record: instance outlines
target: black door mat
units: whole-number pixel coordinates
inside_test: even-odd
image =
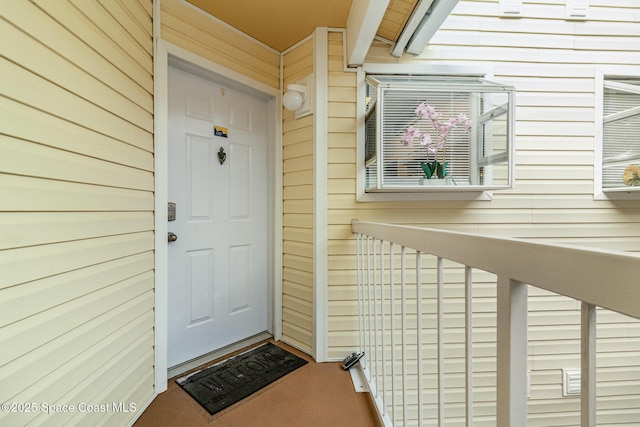
[[[212,415],[230,406],[307,363],[308,362],[271,343],[267,343],[256,348],[230,358],[202,370],[176,380],[178,384]]]

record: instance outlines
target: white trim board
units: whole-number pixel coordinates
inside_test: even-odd
[[[391,0],[354,0],[351,7],[346,26],[346,32],[347,36],[343,44],[346,49],[345,61],[350,65],[358,65],[363,63],[374,38],[376,31],[380,25]]]
[[[271,252],[269,278],[270,276],[270,293],[273,303],[269,308],[271,323],[271,332],[277,339],[281,334],[282,303],[278,296],[282,294],[281,261],[282,227],[277,225],[281,223],[282,209],[281,198],[282,176],[282,146],[281,117],[282,107],[280,90],[261,83],[199,56],[161,39],[156,39],[156,50],[154,58],[154,83],[155,139],[154,143],[155,161],[155,272],[155,310],[156,314],[155,325],[156,348],[155,353],[155,393],[161,393],[167,389],[168,373],[167,351],[168,317],[167,297],[168,293],[167,242],[166,236],[167,232],[166,209],[168,197],[168,66],[174,65],[191,73],[223,82],[229,86],[267,99],[268,107],[268,122],[275,124],[269,127],[269,150],[268,155],[270,204],[269,209],[269,223],[273,227],[269,231]]]
[[[328,324],[328,250],[327,246],[328,236],[328,28],[319,26],[314,33],[314,73],[316,93],[315,98],[314,129],[314,199],[313,278],[313,347],[314,359],[318,362],[327,362]]]
[[[154,223],[155,236],[154,247],[154,266],[155,270],[154,281],[155,298],[154,307],[155,316],[154,323],[155,345],[154,349],[155,385],[155,393],[159,394],[167,389],[167,367],[168,329],[167,325],[168,287],[167,242],[165,237],[169,231],[167,221],[161,221],[157,213],[166,208],[168,200],[168,187],[167,182],[161,183],[159,178],[163,173],[166,177],[168,173],[168,132],[167,128],[168,120],[168,50],[160,41],[161,27],[161,0],[154,0],[154,11],[154,114],[154,210],[155,214]]]

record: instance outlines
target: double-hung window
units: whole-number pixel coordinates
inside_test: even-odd
[[[604,78],[603,103],[602,142],[602,190],[607,191],[640,191],[640,79],[618,78]]]
[[[367,192],[468,191],[481,191],[513,187],[514,87],[478,78],[381,75],[370,75],[366,77],[365,156],[365,188]]]

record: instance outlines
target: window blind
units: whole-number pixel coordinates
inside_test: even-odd
[[[424,175],[420,163],[435,160],[448,163],[448,176],[455,181],[469,183],[469,146],[470,134],[465,131],[463,126],[457,126],[451,129],[444,148],[435,153],[428,153],[427,149],[417,141],[410,147],[403,145],[402,140],[405,129],[409,126],[419,128],[421,132],[429,134],[435,142],[439,137],[430,120],[416,116],[415,110],[420,103],[425,102],[435,108],[444,123],[462,113],[469,115],[469,93],[437,92],[395,89],[384,89],[383,93],[382,110],[383,123],[382,130],[382,146],[384,162],[383,169],[384,183],[388,185],[409,185],[416,182]]]

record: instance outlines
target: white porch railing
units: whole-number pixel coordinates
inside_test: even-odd
[[[640,319],[640,288],[637,284],[640,271],[640,255],[621,252],[594,250],[395,225],[353,221],[351,229],[357,236],[358,285],[360,345],[365,354],[361,364],[385,425],[445,425],[445,363],[445,326],[444,321],[445,263],[455,262],[464,273],[464,294],[455,297],[463,302],[463,349],[458,349],[463,367],[456,377],[458,394],[453,400],[464,402],[456,409],[455,422],[448,424],[470,426],[474,424],[473,385],[473,291],[472,273],[480,269],[495,276],[496,320],[496,426],[522,427],[527,425],[528,285],[549,291],[581,301],[581,427],[596,426],[596,306]],[[427,260],[435,263],[428,270],[436,274],[427,287],[423,281],[429,274],[422,266]],[[435,330],[428,342],[424,342],[425,323]],[[431,293],[427,302],[423,295],[424,291]]]

